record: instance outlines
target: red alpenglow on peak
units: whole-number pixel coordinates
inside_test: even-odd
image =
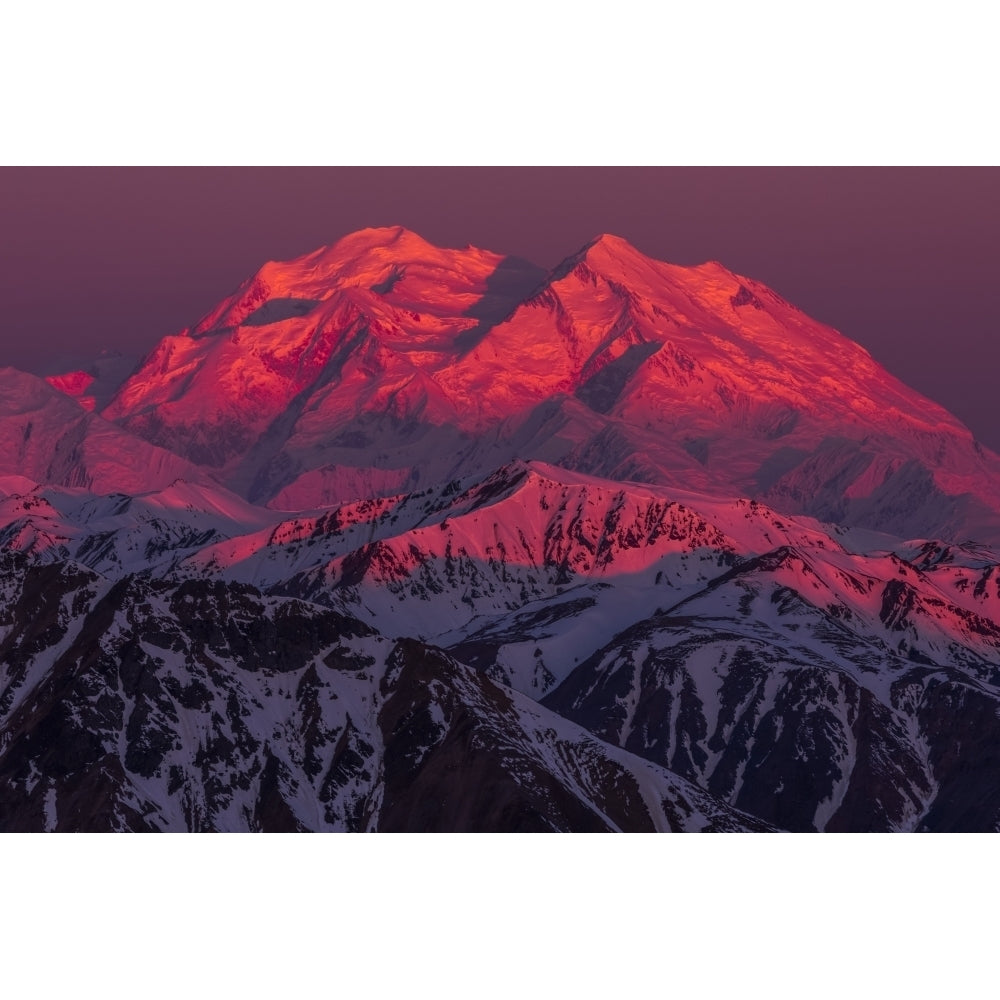
[[[240,324],[249,319],[258,324],[297,316],[347,290],[369,291],[402,307],[418,305],[433,310],[436,301],[450,309],[474,306],[486,291],[487,281],[503,260],[503,256],[470,247],[464,250],[445,250],[434,247],[415,234],[400,227],[361,230],[334,243],[288,262],[268,262],[233,294],[190,329],[192,337]]]
[[[269,262],[194,326],[163,340],[102,411],[104,418],[203,467],[227,486],[254,501],[301,508],[408,490],[420,483],[477,474],[514,459],[538,459],[596,475],[762,498],[781,509],[913,534],[1000,529],[1000,465],[953,416],[884,372],[860,346],[802,313],[763,285],[713,262],[687,268],[653,260],[616,235],[601,235],[549,273],[519,259],[475,248],[439,249],[402,227],[363,230],[289,262]]]
[[[72,397],[80,397],[84,395],[87,389],[95,380],[95,376],[85,371],[75,371],[60,375],[48,376],[45,380],[56,389]]]

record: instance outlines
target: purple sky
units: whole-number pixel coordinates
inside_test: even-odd
[[[960,416],[983,442],[1000,451],[995,381],[1000,359],[995,291],[1000,263],[1000,168],[502,168],[0,168],[0,295],[5,306],[0,328],[0,363],[42,372],[107,348],[138,355],[200,317],[266,260],[291,258],[362,227],[403,224],[439,246],[477,245],[552,267],[601,231],[621,235],[650,256],[685,265],[712,259],[770,285],[788,300],[862,344],[891,372]]]

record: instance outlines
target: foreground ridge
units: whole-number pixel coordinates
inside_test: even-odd
[[[100,496],[20,482],[0,505],[4,608],[0,646],[0,823],[4,829],[426,830],[993,829],[999,817],[990,789],[998,766],[990,751],[1000,707],[999,562],[990,550],[918,541],[858,552],[863,534],[784,515],[755,502],[611,482],[539,463],[514,463],[485,478],[289,518],[183,482],[146,497]]]

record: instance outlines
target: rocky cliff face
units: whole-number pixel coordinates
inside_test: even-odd
[[[765,825],[656,765],[624,752],[437,650],[414,640],[390,642],[354,619],[298,601],[266,597],[247,585],[202,581],[173,585],[129,575],[109,587],[95,575],[59,563],[38,567],[26,558],[7,555],[2,570],[14,599],[3,623],[3,740],[0,752],[0,830],[259,830],[639,830],[764,829]]]

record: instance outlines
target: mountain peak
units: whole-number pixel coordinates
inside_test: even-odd
[[[622,237],[611,233],[604,233],[597,236],[559,264],[550,275],[550,283],[559,282],[573,274],[588,284],[599,276],[636,294],[655,298],[669,288],[687,293],[703,293],[711,287],[720,292],[724,289],[723,301],[731,294],[735,294],[744,280],[715,260],[694,266],[675,265],[649,256]]]
[[[712,284],[731,285],[735,289],[747,281],[716,259],[699,264],[686,266],[672,263],[649,256],[622,237],[605,232],[586,244],[575,258],[576,262],[585,262],[593,270],[611,279],[623,279],[627,285],[630,279],[641,285],[645,284],[659,288],[665,285],[692,289]]]
[[[366,228],[356,231],[301,257],[285,263],[271,262],[269,268],[326,270],[330,275],[343,278],[355,271],[366,274],[374,268],[383,267],[388,263],[401,267],[422,263],[453,269],[461,258],[483,259],[498,263],[502,256],[476,247],[470,244],[462,248],[439,247],[403,226]]]
[[[262,325],[307,314],[313,307],[348,289],[359,288],[386,296],[404,275],[411,275],[419,284],[456,283],[459,292],[481,295],[487,280],[505,258],[501,255],[469,246],[463,249],[441,249],[401,226],[361,229],[301,256],[284,261],[268,261],[232,294],[186,332],[197,338],[209,333],[227,331],[244,324],[252,317],[251,325]],[[403,296],[410,301],[423,298],[420,293]]]
[[[612,253],[642,254],[636,247],[623,237],[610,233],[602,233],[589,242],[585,248],[588,252],[594,250],[600,250]]]
[[[619,249],[634,250],[634,247],[624,238],[612,233],[605,232],[598,234],[591,239],[579,250],[575,256],[585,257],[590,251],[596,248],[605,248],[611,250]]]
[[[346,254],[391,248],[403,254],[440,253],[439,248],[430,243],[418,234],[400,225],[387,227],[371,227],[362,229],[346,235],[327,247],[315,252],[319,253]]]
[[[593,238],[555,267],[550,277],[550,281],[557,281],[571,273],[582,264],[593,265],[602,261],[634,256],[642,256],[640,252],[623,238],[609,233],[602,233]]]

